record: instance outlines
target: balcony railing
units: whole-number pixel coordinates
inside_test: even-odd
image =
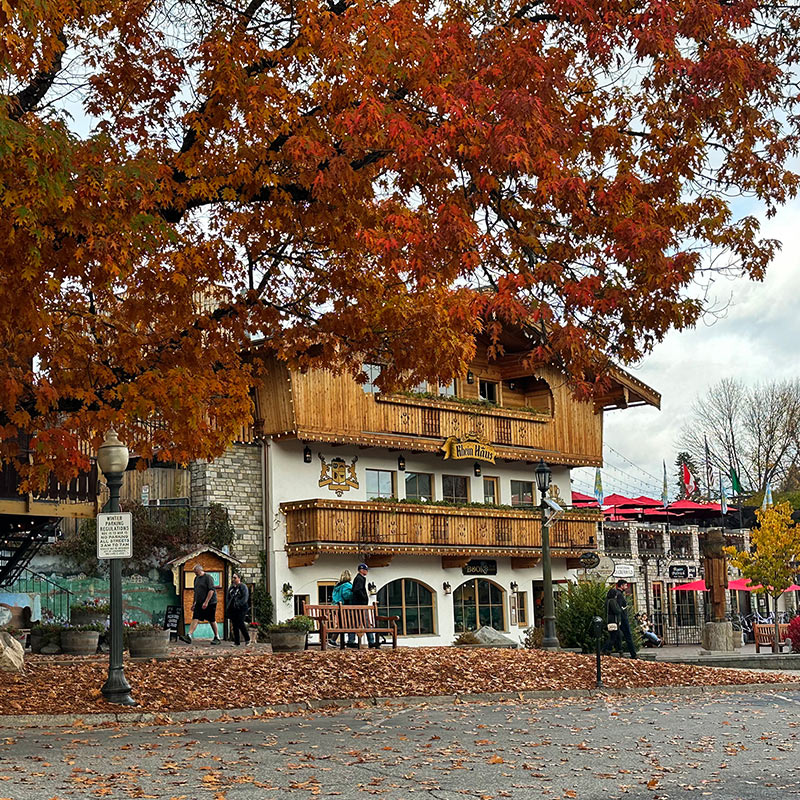
[[[287,519],[287,550],[355,551],[393,553],[457,553],[484,552],[488,549],[502,549],[506,555],[535,555],[541,550],[541,516],[538,509],[502,509],[372,502],[361,502],[315,499],[280,504]],[[594,548],[599,516],[585,511],[569,511],[551,526],[551,549],[563,555]]]

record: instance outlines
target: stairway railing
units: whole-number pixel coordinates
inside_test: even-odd
[[[11,583],[1,588],[4,593],[16,593],[34,595],[39,595],[41,604],[41,614],[42,620],[53,619],[65,622],[69,620],[73,593],[68,589],[55,581],[28,568],[23,568],[19,576]]]

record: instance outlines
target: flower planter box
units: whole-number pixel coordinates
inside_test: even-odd
[[[170,639],[170,630],[139,631],[131,630],[127,633],[130,658],[167,658],[168,650]]]
[[[306,631],[289,631],[270,631],[269,636],[273,652],[296,652],[305,650],[307,635]]]
[[[63,654],[72,655],[92,655],[96,653],[98,645],[100,633],[97,631],[88,631],[66,630],[61,633],[61,646]]]

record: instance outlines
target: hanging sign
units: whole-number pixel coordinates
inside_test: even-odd
[[[635,567],[629,564],[616,564],[615,569],[613,573],[613,577],[624,579],[633,578],[635,575]]]
[[[496,451],[484,440],[476,434],[471,433],[462,439],[455,436],[448,437],[441,446],[445,459],[461,460],[466,459],[485,461],[494,464],[496,456]]]
[[[597,567],[600,563],[600,556],[595,552],[584,552],[579,557],[579,561],[582,567],[586,569],[592,569]]]
[[[670,565],[668,571],[669,577],[673,579],[685,579],[689,577],[689,569],[688,565]]]
[[[144,506],[149,506],[150,498],[150,487],[147,483],[141,486],[141,504]]]
[[[97,559],[132,558],[132,512],[118,512],[116,513],[102,513],[97,515]]]
[[[594,570],[598,574],[604,577],[609,578],[614,574],[616,567],[615,561],[607,556],[602,556]]]

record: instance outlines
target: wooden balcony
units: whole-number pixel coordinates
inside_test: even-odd
[[[291,567],[310,565],[322,553],[346,553],[361,554],[375,565],[388,563],[394,555],[439,555],[446,566],[457,566],[471,558],[483,556],[519,559],[518,566],[532,566],[541,557],[541,517],[538,509],[502,509],[333,500],[315,499],[280,504],[287,521],[287,551]],[[551,527],[551,549],[554,557],[574,558],[582,551],[596,548],[596,533],[600,515],[583,510],[568,512]]]
[[[0,466],[0,513],[32,517],[52,517],[93,518],[97,512],[98,478],[96,465],[93,464],[90,471],[81,474],[68,483],[58,481],[54,475],[50,476],[47,487],[41,495],[19,495],[20,476],[13,461]]]

